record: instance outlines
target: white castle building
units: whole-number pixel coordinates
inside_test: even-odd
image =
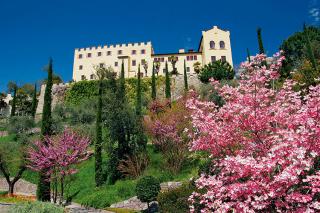
[[[153,62],[158,62],[159,68],[159,74],[163,75],[165,71],[165,62],[168,61],[168,70],[172,71],[172,66],[168,58],[174,55],[177,60],[176,67],[179,74],[183,74],[184,66],[184,60],[186,61],[187,73],[190,74],[195,74],[194,65],[196,62],[202,66],[217,60],[227,61],[233,66],[231,45],[230,38],[230,32],[219,29],[216,25],[213,28],[206,31],[202,31],[202,34],[197,51],[190,50],[186,51],[182,49],[175,53],[156,54],[152,46],[151,42],[121,44],[106,46],[108,45],[103,46],[75,49],[73,71],[73,81],[90,80],[96,79],[95,78],[96,67],[112,67],[114,71],[118,74],[120,73],[122,61],[124,62],[125,70],[125,77],[134,77],[137,75],[139,63],[141,66],[141,75],[150,77],[152,74],[152,66]],[[148,66],[146,73],[142,65],[145,61]]]

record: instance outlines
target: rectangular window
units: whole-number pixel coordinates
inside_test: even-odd
[[[104,63],[100,63],[99,65],[101,69],[102,68],[104,67]]]
[[[87,57],[90,58],[92,54],[90,52],[89,54],[88,52]]]
[[[98,52],[97,55],[99,58],[102,54],[102,52]]]
[[[118,55],[122,55],[122,50],[118,50]]]
[[[91,80],[95,79],[94,78],[94,74],[91,74],[90,77]]]
[[[136,60],[132,60],[132,66],[136,66]]]
[[[111,51],[107,51],[107,56],[110,56],[111,55]]]
[[[82,54],[79,54],[78,57],[80,60],[82,58]]]
[[[82,70],[83,68],[83,66],[81,64],[79,67],[79,70]]]
[[[193,56],[190,56],[190,60],[193,60]]]
[[[118,62],[115,62],[115,67],[119,66],[118,65]]]
[[[221,60],[222,62],[226,62],[226,56],[221,56]]]
[[[197,56],[195,54],[194,59],[195,60],[197,60]]]
[[[145,54],[145,49],[142,49],[141,52],[141,54]]]
[[[190,56],[187,56],[187,61],[191,60],[190,59]]]
[[[161,62],[164,62],[164,58],[161,58]]]
[[[216,60],[216,56],[211,56],[211,62],[215,62]]]
[[[187,67],[186,71],[189,72],[190,72],[190,67]]]
[[[166,69],[163,69],[163,73],[166,73]]]
[[[132,55],[136,55],[136,50],[132,50]]]
[[[86,80],[86,79],[85,75],[81,75],[81,80]]]

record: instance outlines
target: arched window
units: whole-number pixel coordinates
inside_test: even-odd
[[[220,43],[220,49],[225,49],[225,42],[224,41],[220,41],[219,45]]]
[[[215,48],[215,42],[214,41],[210,41],[210,48],[213,49]]]

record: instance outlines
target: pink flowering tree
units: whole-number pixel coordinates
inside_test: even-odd
[[[87,159],[88,155],[87,150],[90,143],[89,139],[78,135],[70,130],[65,130],[62,134],[55,137],[45,137],[45,143],[42,141],[38,141],[34,142],[33,146],[29,149],[28,154],[28,160],[29,162],[28,167],[35,171],[47,171],[48,176],[52,184],[53,191],[52,198],[56,204],[58,195],[60,196],[60,204],[62,203],[64,194],[65,184],[66,178],[76,173],[77,171],[75,165]]]
[[[278,72],[284,59],[280,54],[275,54],[276,60],[271,64],[265,67],[265,55],[257,55],[251,63],[247,62],[241,65],[247,70],[241,75],[237,88],[226,85],[222,86],[217,82],[211,81],[216,90],[225,101],[224,105],[220,108],[211,102],[203,102],[196,98],[189,99],[187,105],[192,111],[192,120],[194,131],[189,133],[193,138],[191,149],[195,151],[205,151],[211,154],[214,171],[210,174],[203,174],[195,181],[200,192],[194,192],[190,198],[191,206],[191,213],[200,210],[204,212],[320,212],[320,206],[320,106],[320,86],[310,87],[309,94],[303,97],[293,90],[294,81],[286,81],[280,89],[274,89],[274,82],[279,76]]]

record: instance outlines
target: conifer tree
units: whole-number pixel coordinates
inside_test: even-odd
[[[317,62],[315,58],[313,49],[312,48],[309,36],[309,31],[305,23],[304,25],[304,31],[306,46],[308,59],[309,59],[311,63],[314,70],[317,71]]]
[[[152,73],[152,83],[151,81],[152,85],[151,84],[152,88],[152,92],[151,95],[153,100],[156,100],[156,84],[155,69],[154,64],[153,62]]]
[[[17,86],[16,83],[13,87],[13,95],[12,104],[11,113],[11,117],[15,116],[16,112],[16,106],[17,92]]]
[[[119,98],[123,101],[121,102],[124,102],[126,94],[124,93],[126,93],[125,90],[125,76],[124,65],[124,61],[122,61],[120,76],[119,82],[118,97]]]
[[[95,182],[97,187],[102,185],[104,182],[104,176],[102,166],[102,105],[103,85],[103,81],[105,77],[105,69],[100,67],[97,71],[97,75],[99,80],[98,87],[98,101],[97,108],[96,127],[96,131],[95,152]]]
[[[32,105],[32,117],[35,118],[37,106],[37,86],[35,83],[34,88],[33,96]]]
[[[188,85],[187,72],[186,64],[186,60],[184,60],[184,88],[187,93],[188,89]]]
[[[247,59],[249,63],[251,63],[250,52],[249,53],[249,48],[247,48]]]
[[[139,63],[138,72],[137,80],[136,93],[136,114],[137,116],[141,116],[142,114],[142,109],[141,92],[141,78],[140,65]]]
[[[168,68],[168,64],[166,60],[165,69],[165,96],[167,99],[171,99],[171,85],[169,73]]]
[[[52,134],[52,117],[51,113],[52,107],[52,94],[53,78],[52,80],[53,72],[53,63],[51,58],[50,58],[47,71],[48,73],[47,82],[45,90],[44,98],[44,102],[42,116],[42,120],[41,133],[42,137],[49,136],[53,135]],[[38,200],[45,201],[50,201],[50,182],[47,180],[49,179],[47,173],[46,175],[46,171],[42,171],[41,173],[40,171],[40,176],[38,185],[37,190],[37,196]]]
[[[261,32],[261,28],[260,27],[257,29],[257,33],[259,48],[259,53],[261,54],[265,54],[265,52],[263,44],[262,36]]]

